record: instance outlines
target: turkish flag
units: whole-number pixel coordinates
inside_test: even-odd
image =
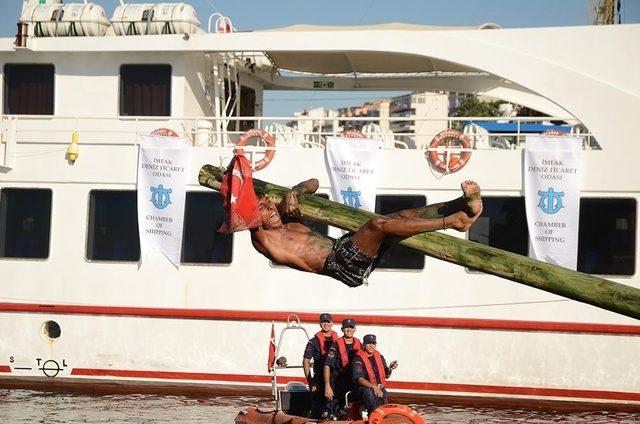
[[[271,372],[274,366],[275,360],[276,347],[275,336],[275,329],[274,322],[272,322],[271,335],[269,346],[268,361],[268,372]]]
[[[223,206],[227,214],[226,220],[218,231],[229,233],[240,231],[257,227],[262,224],[262,220],[259,211],[256,197],[254,189],[250,163],[244,155],[243,151],[238,149],[235,154],[224,175],[220,190],[224,201]]]

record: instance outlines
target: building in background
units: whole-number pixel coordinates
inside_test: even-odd
[[[458,106],[465,100],[476,95],[472,94],[453,92],[448,93],[438,92],[414,92],[388,99],[381,99],[335,110],[322,107],[295,112],[293,116],[300,117],[307,116],[314,119],[297,122],[297,129],[304,132],[306,137],[321,144],[321,135],[329,133],[339,133],[345,130],[353,130],[362,131],[367,126],[378,126],[383,134],[392,134],[394,139],[411,147],[424,148],[439,133],[449,128],[448,118],[454,115]],[[480,102],[490,102],[497,99],[486,96],[476,96]],[[511,114],[509,109],[502,113],[506,116]],[[377,118],[365,120],[360,118]]]

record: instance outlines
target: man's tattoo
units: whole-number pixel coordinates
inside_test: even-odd
[[[330,239],[315,231],[311,229],[307,232],[308,237],[309,235],[310,237],[310,243],[321,247],[332,247],[334,242]]]

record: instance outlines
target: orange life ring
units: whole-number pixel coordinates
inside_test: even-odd
[[[428,159],[430,163],[434,168],[443,173],[453,173],[462,169],[466,164],[471,156],[471,151],[464,151],[459,154],[450,154],[448,167],[446,161],[446,155],[433,150],[428,152]],[[446,145],[450,146],[454,143],[465,149],[471,149],[471,143],[468,137],[460,131],[452,129],[445,130],[437,134],[430,143],[429,148],[434,149],[442,145]]]
[[[267,132],[261,129],[254,128],[247,131],[241,135],[236,144],[238,146],[245,146],[250,139],[255,138],[259,138],[265,142],[267,147],[275,147],[275,141],[273,137]],[[275,150],[270,149],[266,151],[264,157],[258,161],[254,163],[253,170],[256,171],[263,169],[270,163],[273,158],[275,154]]]
[[[167,128],[158,128],[150,133],[150,135],[155,136],[175,137],[179,137],[179,136],[174,130]]]
[[[569,135],[568,133],[564,132],[554,129],[549,129],[551,130],[547,130],[541,133],[542,136],[564,136]]]
[[[340,133],[341,138],[342,137],[349,138],[366,138],[362,132],[358,130],[345,130]]]
[[[425,424],[425,421],[421,415],[409,406],[397,404],[385,404],[375,409],[369,416],[368,423],[371,424],[382,424],[385,417],[389,415],[399,415],[408,419],[412,424]]]

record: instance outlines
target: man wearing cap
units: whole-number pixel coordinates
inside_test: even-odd
[[[331,345],[339,338],[336,332],[332,331],[332,316],[326,312],[319,315],[319,323],[321,330],[312,338],[308,342],[304,352],[303,361],[303,369],[305,377],[309,385],[309,388],[312,395],[312,409],[311,414],[312,418],[320,418],[325,408],[324,394],[322,388],[324,387],[323,382],[323,368],[327,353]],[[311,375],[311,370],[310,363],[313,358],[313,375]]]
[[[324,385],[325,389],[324,394],[327,401],[327,410],[330,417],[336,417],[344,406],[346,392],[353,391],[353,383],[351,365],[354,355],[362,346],[360,340],[354,337],[356,323],[354,318],[347,318],[342,321],[342,328],[343,336],[336,341],[328,350],[324,366]]]
[[[385,387],[387,378],[389,378],[393,370],[397,368],[397,361],[393,361],[388,367],[385,359],[376,349],[377,343],[376,336],[372,334],[366,334],[363,339],[363,349],[357,352],[353,359],[352,370],[352,375],[354,382],[358,387],[358,393],[360,396],[363,407],[370,413],[379,406],[387,403],[387,393]]]

